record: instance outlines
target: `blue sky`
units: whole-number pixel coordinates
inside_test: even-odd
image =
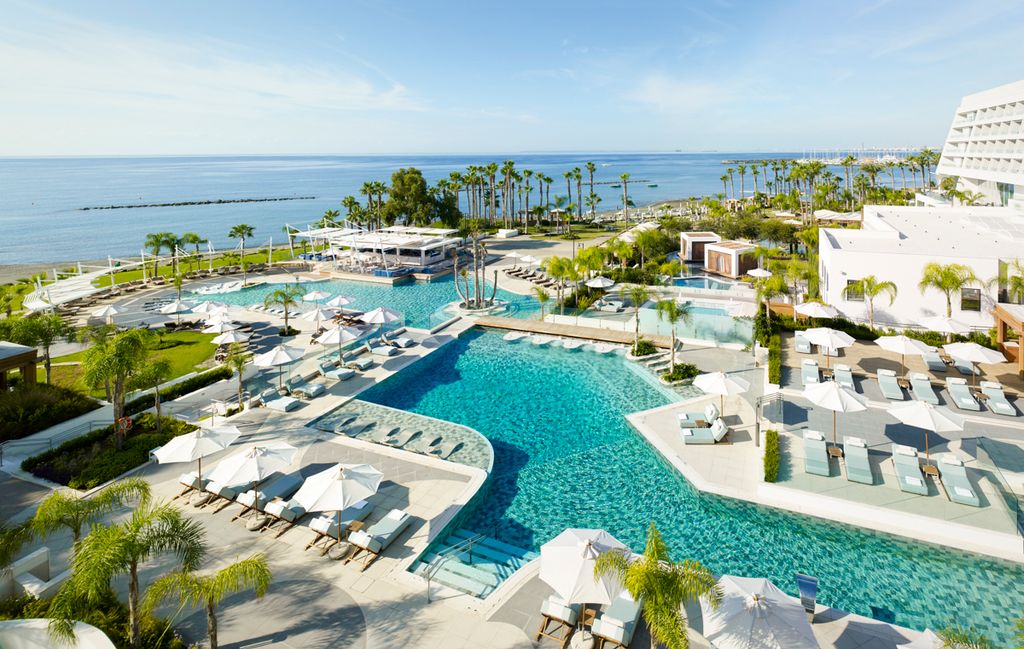
[[[314,2],[16,2],[0,0],[0,155],[243,153],[381,153],[682,150],[763,151],[834,147],[939,145],[961,95],[1020,79],[1024,73],[1024,4],[1018,0],[821,2],[647,1],[462,2],[437,0]]]

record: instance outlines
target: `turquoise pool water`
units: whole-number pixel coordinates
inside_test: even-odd
[[[658,524],[678,558],[698,558],[719,573],[768,577],[795,595],[793,575],[799,571],[821,578],[820,601],[842,609],[920,629],[957,623],[975,626],[1003,646],[1009,643],[1012,622],[1024,609],[1024,581],[1020,566],[695,492],[624,420],[623,414],[667,403],[667,394],[634,375],[622,358],[507,343],[495,332],[473,332],[359,396],[363,399],[448,420],[475,428],[490,439],[495,449],[495,467],[488,491],[477,500],[465,526],[516,545],[535,549],[567,527],[603,527],[639,551],[649,521]]]
[[[676,333],[678,337],[743,345],[747,345],[752,341],[752,319],[734,318],[727,309],[693,303],[688,303],[689,317],[676,323]],[[640,310],[640,321],[641,331],[653,335],[670,335],[671,325],[666,321],[659,318],[655,306],[652,301],[646,308]]]
[[[446,305],[458,299],[452,275],[429,282],[410,282],[393,286],[384,284],[346,280],[333,280],[304,284],[308,291],[316,289],[334,295],[344,295],[355,299],[347,308],[369,310],[382,305],[405,314],[407,326],[429,328],[442,322],[451,316],[439,311]],[[218,301],[234,305],[244,306],[262,302],[265,296],[282,285],[280,284],[266,284],[231,293],[212,295],[200,295],[190,294],[187,299],[194,302]],[[511,303],[511,312],[504,314],[514,317],[530,317],[536,315],[539,308],[537,302],[532,297],[519,295],[502,290],[499,283],[497,297]]]
[[[732,288],[732,283],[722,281],[706,276],[689,277],[678,278],[673,281],[675,286],[716,290],[728,290]]]

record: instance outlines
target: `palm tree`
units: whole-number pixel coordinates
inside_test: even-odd
[[[140,478],[126,478],[111,484],[92,496],[80,498],[75,497],[64,491],[54,491],[41,502],[31,522],[32,531],[40,537],[47,537],[65,527],[72,532],[74,544],[80,540],[82,529],[97,522],[106,515],[130,502],[138,501],[142,504],[148,503],[150,496],[150,488],[148,483]]]
[[[614,575],[623,584],[635,601],[642,601],[642,611],[650,632],[652,649],[662,646],[672,649],[685,649],[688,645],[685,605],[702,598],[710,602],[711,606],[717,607],[722,596],[713,572],[697,561],[686,560],[678,564],[672,560],[666,543],[652,521],[649,527],[643,555],[634,559],[628,550],[612,550],[599,555],[595,563],[595,576]]]
[[[1012,261],[1009,265],[1010,272],[1008,272],[1006,283],[1007,284],[1006,291],[1011,301],[1019,302],[1024,299],[1024,263],[1019,258]]]
[[[634,354],[640,337],[640,329],[639,314],[642,307],[650,298],[650,292],[646,286],[637,284],[629,287],[629,298],[634,310],[635,333],[634,338]]]
[[[553,256],[544,260],[543,267],[548,276],[556,281],[557,298],[560,308],[560,314],[564,314],[564,289],[568,281],[572,281],[578,277],[578,273],[575,265],[571,259],[565,257]]]
[[[585,199],[585,203],[589,210],[592,218],[594,218],[597,208],[601,201],[601,197],[595,193],[591,192]]]
[[[165,246],[173,234],[168,232],[161,232],[157,233],[150,233],[145,236],[144,243],[144,247],[149,249],[154,258],[153,273],[154,277],[158,275],[159,256]]]
[[[656,252],[656,248],[661,240],[661,234],[656,230],[645,230],[637,234],[634,242],[637,250],[641,253],[641,269],[646,265],[646,260]]]
[[[675,367],[676,349],[676,325],[680,320],[687,321],[689,320],[690,313],[688,305],[678,303],[673,299],[665,299],[657,302],[656,307],[659,321],[663,319],[669,323],[670,327],[670,332],[671,346],[669,375],[674,374]]]
[[[49,313],[20,319],[15,330],[15,334],[19,341],[26,345],[42,348],[45,379],[46,384],[51,384],[51,347],[58,342],[75,340],[75,329],[57,313]]]
[[[925,265],[918,286],[923,295],[928,289],[938,290],[945,295],[947,308],[946,317],[952,317],[952,296],[971,284],[980,282],[972,269],[966,265],[954,263],[944,265],[937,262],[932,262]]]
[[[270,586],[272,575],[265,556],[261,554],[255,554],[250,557],[234,563],[210,575],[198,575],[186,570],[173,572],[160,578],[147,590],[142,609],[148,612],[161,602],[177,593],[180,605],[194,607],[202,604],[206,608],[208,633],[211,649],[218,649],[217,632],[217,607],[226,596],[252,588],[257,598],[262,598]]]
[[[741,181],[741,188],[740,199],[741,201],[745,199],[745,177],[747,170],[747,164],[738,164],[737,168]]]
[[[944,649],[995,649],[995,645],[985,636],[972,628],[967,629],[959,627],[950,627],[941,630],[937,633],[938,637],[942,640]]]
[[[147,362],[152,335],[148,330],[133,329],[116,334],[101,345],[95,345],[86,350],[82,364],[84,381],[90,388],[97,389],[109,383],[114,420],[119,422],[124,416],[125,396],[128,383],[134,375],[142,370]],[[115,439],[117,449],[120,450],[123,439],[119,429]]]
[[[580,167],[576,167],[572,170],[573,174],[573,177],[576,183],[576,191],[577,199],[576,203],[577,209],[577,217],[581,219],[582,215],[583,200],[582,193],[582,173]],[[571,232],[571,220],[570,222],[570,234]]]
[[[891,305],[893,304],[897,294],[897,287],[895,283],[891,281],[880,281],[875,275],[869,275],[848,285],[842,289],[844,296],[851,294],[862,294],[868,305],[869,327],[874,329],[874,310],[873,303],[875,298],[881,295],[888,295]]]
[[[200,245],[207,243],[207,239],[201,237],[198,233],[192,232],[186,232],[180,237],[179,241],[181,245],[193,245],[197,268],[199,264],[200,249]]]
[[[289,329],[289,309],[297,305],[301,300],[303,292],[301,288],[295,284],[289,284],[273,291],[264,297],[264,306],[279,306],[283,309],[284,329],[285,335],[288,335]]]
[[[18,524],[11,524],[5,521],[0,521],[0,576],[6,575],[22,547],[33,538],[31,520]]]
[[[728,189],[729,177],[728,175],[723,175],[719,178],[723,184],[723,191],[726,195],[728,193]]]
[[[325,211],[317,225],[317,226],[322,228],[335,227],[338,218],[340,218],[340,210],[329,209]]]
[[[173,371],[170,361],[166,359],[162,359],[149,362],[136,372],[128,382],[128,388],[134,390],[153,390],[156,419],[156,432],[158,436],[162,430],[161,396],[159,386],[172,377]]]
[[[624,269],[633,252],[634,248],[632,244],[620,238],[616,238],[607,242],[605,246],[608,250],[610,255],[618,259],[620,265],[620,269]]]
[[[541,286],[532,286],[532,291],[540,306],[540,314],[539,319],[543,322],[545,315],[545,308],[546,304],[550,299],[550,293]]]
[[[229,238],[240,240],[241,258],[241,266],[243,273],[243,287],[246,282],[246,275],[247,265],[245,259],[245,250],[246,240],[254,236],[254,227],[247,224],[237,224],[231,228],[228,234]]]
[[[155,504],[147,503],[135,509],[129,518],[122,523],[109,525],[95,524],[89,533],[76,546],[71,563],[72,573],[51,603],[49,611],[51,632],[61,638],[72,639],[77,603],[96,601],[110,592],[112,579],[119,575],[128,575],[129,639],[133,648],[140,647],[140,600],[139,565],[157,554],[171,552],[185,570],[195,570],[205,552],[204,532],[200,522],[189,520],[177,509],[167,503]]]
[[[594,188],[594,175],[597,167],[595,163],[591,161],[585,163],[585,167],[588,173],[589,183],[589,195],[595,195]],[[591,209],[592,217],[593,215],[593,206]]]
[[[238,398],[239,410],[243,405],[243,398],[244,386],[243,375],[245,367],[249,360],[249,355],[245,353],[243,347],[238,343],[232,343],[229,347],[224,363],[231,371],[237,375],[238,385]]]
[[[620,180],[622,184],[623,192],[622,196],[623,198],[623,211],[624,219],[627,223],[629,219],[628,212],[628,205],[629,201],[628,196],[628,181],[630,177],[630,173],[624,173],[620,175]]]
[[[731,168],[727,168],[726,173],[728,176],[731,189],[731,197],[734,201],[735,197],[735,192],[734,179],[735,169],[730,167]]]

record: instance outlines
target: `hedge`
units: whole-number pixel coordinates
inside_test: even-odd
[[[212,370],[199,374],[160,390],[161,401],[166,402],[206,387],[221,380],[227,379],[233,376],[232,370],[225,366],[221,366]],[[130,401],[125,404],[125,412],[127,416],[133,415],[153,407],[154,403],[154,397],[151,390],[139,397]]]
[[[115,427],[111,425],[68,441],[57,447],[22,461],[22,469],[49,481],[79,489],[89,489],[104,483],[148,461],[150,450],[167,443],[172,438],[196,429],[193,425],[172,418],[162,417],[162,431],[157,433],[155,427],[156,417],[148,413],[137,418],[125,437],[120,451],[116,450]]]
[[[777,481],[780,465],[779,433],[775,430],[767,430],[765,433],[765,449],[763,461],[764,478],[765,482],[773,483]]]
[[[775,385],[780,385],[782,377],[781,368],[781,339],[779,334],[775,334],[770,337],[768,348],[768,382]]]
[[[651,341],[641,338],[634,344],[632,351],[633,356],[640,357],[650,355],[657,352],[657,348]]]
[[[84,414],[98,408],[100,404],[88,396],[69,388],[55,385],[23,383],[13,390],[0,392],[0,442],[24,437]]]
[[[688,363],[677,363],[673,371],[662,373],[661,378],[666,381],[672,382],[695,378],[700,374],[699,368],[695,365]]]

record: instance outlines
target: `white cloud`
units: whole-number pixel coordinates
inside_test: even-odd
[[[723,85],[706,82],[681,80],[661,73],[652,73],[643,77],[631,93],[627,95],[627,99],[647,105],[662,113],[671,114],[687,113],[692,114],[720,104],[729,99],[730,93]]]

